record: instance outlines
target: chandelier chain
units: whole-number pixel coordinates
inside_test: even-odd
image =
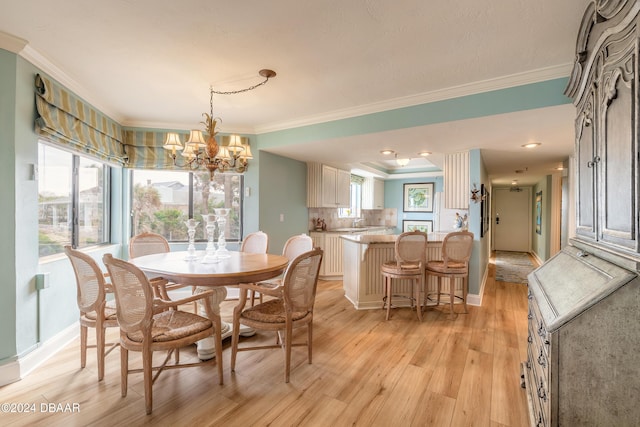
[[[213,90],[213,87],[211,87],[211,94],[226,95],[230,95],[237,94],[253,90],[267,83],[270,78],[271,77],[266,77],[264,81],[261,82],[243,89],[236,90],[232,91],[217,91]]]

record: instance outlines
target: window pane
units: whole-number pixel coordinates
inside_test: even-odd
[[[189,208],[189,172],[171,171],[134,170],[133,175],[132,214],[132,234],[136,235],[143,232],[152,232],[160,234],[170,241],[187,240],[186,227],[183,222],[188,218]],[[197,229],[202,237],[201,225]],[[200,235],[196,232],[196,238]]]
[[[78,186],[79,190],[78,199],[78,247],[83,247],[107,242],[106,231],[105,200],[106,202],[105,173],[106,167],[98,161],[82,157],[80,157],[80,163],[78,179]]]
[[[72,188],[72,172],[73,156],[69,153],[39,143],[39,157],[38,162],[39,166],[38,179],[39,203],[39,255],[44,256],[63,252],[63,246],[71,243],[72,222],[72,202],[71,198]]]
[[[215,173],[213,182],[209,182],[209,171],[203,171],[194,173],[194,217],[202,222],[202,214],[213,213],[215,208],[230,208],[225,227],[225,239],[229,241],[239,241],[241,234],[241,197],[243,185],[242,180],[243,176],[239,174],[222,173]],[[205,238],[204,233],[202,238]]]
[[[362,194],[362,184],[358,182],[354,182],[352,181],[350,185],[350,208],[338,208],[338,218],[358,218],[361,216]]]
[[[188,237],[184,222],[189,216],[189,172],[136,170],[133,173],[133,188],[132,203],[133,217],[132,234],[135,235],[146,231],[161,234],[170,241],[186,241]],[[207,240],[203,214],[214,213],[214,209],[224,207],[231,209],[225,226],[225,238],[229,241],[239,240],[241,233],[241,214],[242,174],[215,174],[213,183],[209,183],[209,171],[193,171],[192,214],[199,224],[196,228],[195,240]],[[218,235],[216,230],[216,240]]]

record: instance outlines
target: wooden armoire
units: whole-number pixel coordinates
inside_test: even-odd
[[[528,357],[523,367],[532,426],[640,426],[640,253],[639,236],[640,218],[638,207],[640,178],[638,169],[640,102],[638,87],[638,59],[640,44],[640,0],[593,0],[585,12],[577,38],[574,68],[565,93],[574,100],[576,111],[575,129],[576,137],[574,170],[576,202],[576,231],[571,243],[529,275],[529,310]]]

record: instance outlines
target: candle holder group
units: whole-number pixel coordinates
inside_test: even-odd
[[[204,257],[199,261],[202,263],[216,263],[223,259],[230,257],[230,253],[226,248],[225,229],[227,219],[230,209],[226,208],[216,208],[213,214],[208,214],[202,215],[207,237],[207,244]],[[187,227],[189,242],[186,255],[185,260],[192,261],[197,259],[195,244],[195,232],[199,222],[192,218],[184,222]],[[217,250],[214,242],[214,238],[216,226],[218,230]]]

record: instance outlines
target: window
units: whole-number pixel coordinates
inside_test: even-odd
[[[39,143],[38,170],[39,208],[39,256],[45,256],[63,252],[63,246],[71,244],[75,249],[108,242],[108,197],[109,167],[99,161],[55,148],[44,143]]]
[[[362,202],[362,188],[363,178],[353,175],[351,176],[350,191],[350,208],[338,208],[338,218],[360,218],[361,214]]]
[[[196,240],[207,240],[202,215],[209,213],[214,213],[213,209],[223,207],[231,209],[226,223],[225,238],[229,241],[239,241],[241,237],[243,176],[241,174],[215,173],[213,182],[209,182],[209,172],[205,170],[191,172],[181,171],[133,170],[132,209],[132,236],[144,232],[154,232],[162,235],[170,241],[186,241],[188,237],[185,222],[188,218],[195,218],[199,223],[196,232]]]

